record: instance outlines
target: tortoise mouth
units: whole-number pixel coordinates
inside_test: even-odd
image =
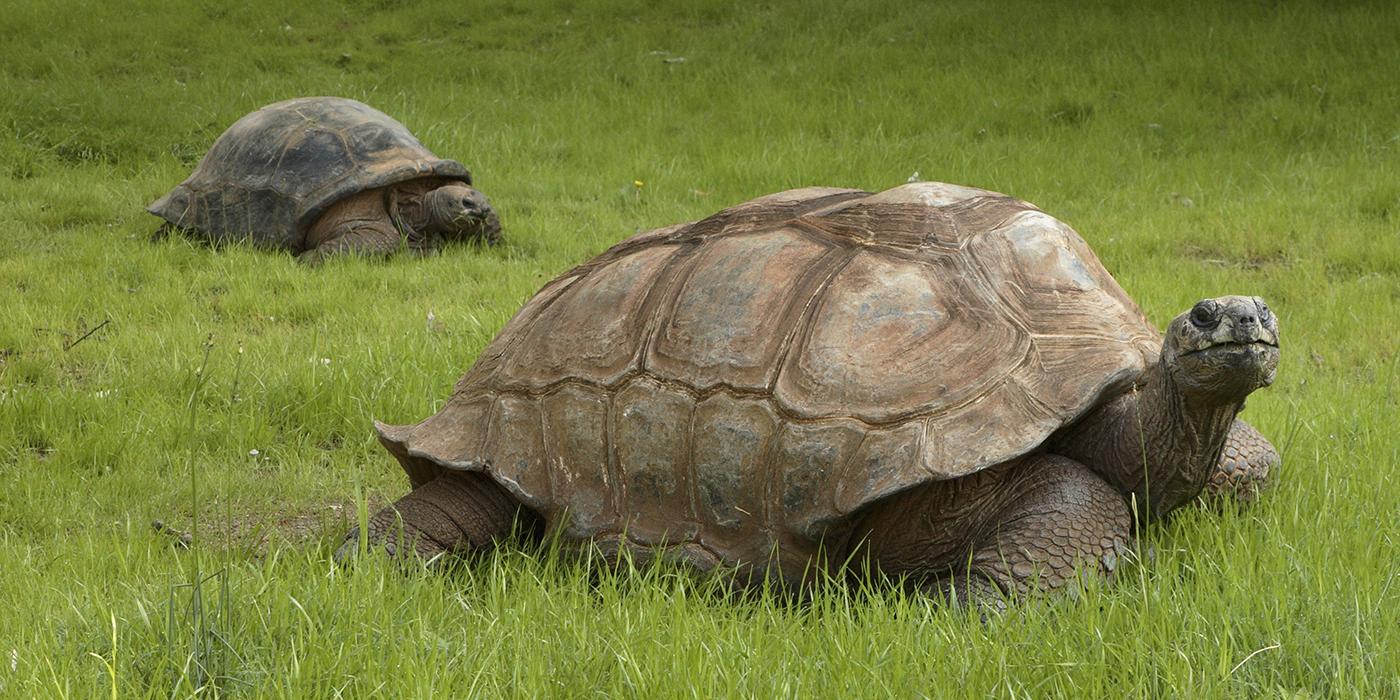
[[[486,220],[487,216],[483,210],[477,209],[467,209],[460,212],[450,218],[449,223],[453,226],[462,229],[473,226],[478,225]]]
[[[1261,339],[1248,342],[1229,341],[1210,345],[1183,353],[1182,356],[1188,356],[1206,353],[1215,354],[1222,354],[1234,352],[1251,351],[1265,352],[1270,349],[1277,351],[1279,345]]]
[[[1172,372],[1181,382],[1184,389],[1193,394],[1204,394],[1227,400],[1241,400],[1251,392],[1272,383],[1280,354],[1275,342],[1259,339],[1251,341],[1229,341],[1217,343],[1178,356]]]

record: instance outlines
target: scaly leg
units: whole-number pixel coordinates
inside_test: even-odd
[[[398,250],[401,242],[399,232],[390,219],[384,205],[384,194],[382,190],[372,190],[352,196],[330,207],[312,226],[307,235],[306,249],[297,256],[304,263],[315,265],[332,256],[350,254],[365,256],[387,256]]]
[[[382,547],[391,555],[400,556],[409,550],[426,560],[443,553],[479,550],[511,535],[520,515],[520,527],[534,527],[534,513],[522,508],[518,501],[487,475],[476,472],[449,472],[418,487],[392,505],[381,510],[369,519],[366,537],[371,546]],[[346,561],[354,556],[359,546],[359,529],[355,527],[335,554],[336,561]]]
[[[921,590],[950,595],[958,600],[1002,606],[1006,595],[1022,595],[1037,587],[1044,590],[1060,589],[1073,582],[1076,571],[1096,571],[1111,574],[1132,540],[1131,517],[1123,497],[1087,467],[1057,455],[1037,455],[949,482],[938,482],[897,497],[879,507],[865,520],[863,536],[870,562],[887,575],[904,576]]]
[[[1210,476],[1201,495],[1202,500],[1209,502],[1231,497],[1243,502],[1251,502],[1267,484],[1270,473],[1281,461],[1277,451],[1259,431],[1242,420],[1235,419],[1215,469]]]

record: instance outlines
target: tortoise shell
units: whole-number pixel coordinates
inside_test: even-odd
[[[246,240],[265,247],[301,251],[307,229],[333,203],[360,192],[428,176],[471,183],[470,173],[461,163],[436,157],[399,122],[366,104],[340,97],[306,97],[270,104],[239,119],[219,137],[188,178],[147,208],[177,228],[198,232],[215,242]]]
[[[378,425],[383,443],[398,457],[416,487],[448,469],[483,470],[572,539],[619,542],[644,550],[665,544],[711,563],[763,562],[780,546],[784,561],[802,565],[823,537],[871,502],[929,481],[958,478],[1034,451],[1049,435],[1137,379],[1158,354],[1157,332],[1073,229],[1025,202],[986,190],[919,182],[875,194],[851,190],[810,187],[762,197],[697,222],[638,234],[546,284],[483,351],[439,413],[413,426]]]

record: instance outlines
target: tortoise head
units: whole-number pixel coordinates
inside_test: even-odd
[[[1225,402],[1242,401],[1250,392],[1273,383],[1279,357],[1279,332],[1277,319],[1261,298],[1246,296],[1226,296],[1199,301],[1188,311],[1175,318],[1167,328],[1162,359],[1174,382],[1183,392],[1209,400]]]
[[[489,243],[496,243],[500,237],[500,220],[483,194],[471,187],[457,182],[434,189],[424,197],[423,207],[427,216],[428,227],[435,233],[447,240],[479,240]]]

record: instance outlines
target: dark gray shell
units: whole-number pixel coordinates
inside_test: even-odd
[[[1033,451],[1056,431],[1138,378],[1157,355],[1158,334],[1074,230],[1025,202],[985,190],[919,182],[879,193],[810,187],[760,198],[700,221],[640,234],[552,281],[530,300],[480,356],[439,413],[413,426],[379,426],[382,440],[418,485],[447,469],[484,470],[571,538],[648,547],[665,543],[683,556],[730,563],[767,561],[778,546],[785,566],[801,566],[826,532],[869,503],[920,484],[967,475]]]
[[[400,122],[358,101],[337,97],[307,97],[274,103],[242,117],[219,137],[188,178],[147,208],[149,212],[184,230],[199,233],[218,243],[242,239],[265,247],[301,251],[307,229],[330,205],[353,194],[422,177],[441,177],[471,183],[470,173],[462,164],[433,155]]]

